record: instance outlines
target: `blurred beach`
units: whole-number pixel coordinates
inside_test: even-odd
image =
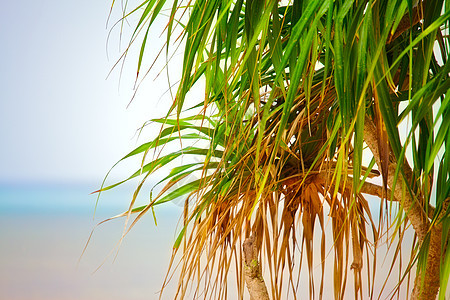
[[[168,266],[180,208],[170,203],[164,207],[155,208],[158,223],[156,227],[151,213],[144,217],[127,236],[120,247],[118,254],[116,247],[123,231],[124,219],[113,220],[97,227],[87,248],[79,263],[80,256],[91,231],[99,221],[122,212],[127,206],[132,190],[124,189],[103,194],[100,199],[94,221],[93,219],[96,195],[88,195],[97,187],[94,185],[1,185],[0,190],[0,299],[16,300],[21,299],[61,299],[157,299]]]

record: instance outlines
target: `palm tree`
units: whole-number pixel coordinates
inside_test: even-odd
[[[449,39],[450,1],[426,0],[415,3],[409,0],[311,0],[307,1],[209,0],[185,1],[145,0],[131,11],[123,11],[123,20],[138,13],[138,21],[130,40],[130,47],[140,32],[144,33],[138,59],[138,76],[148,43],[147,38],[149,29],[159,15],[168,15],[166,53],[169,58],[172,47],[182,45],[183,57],[182,74],[170,109],[164,118],[151,121],[161,124],[161,130],[154,140],[144,143],[121,160],[141,154],[143,163],[136,172],[122,182],[103,186],[99,191],[105,191],[136,177],[141,178],[128,210],[123,214],[127,219],[136,216],[130,228],[145,214],[157,206],[182,196],[185,200],[182,228],[175,242],[171,267],[180,270],[176,298],[186,298],[189,291],[206,299],[226,299],[231,269],[235,273],[238,296],[243,298],[245,283],[253,299],[303,298],[307,289],[311,297],[322,298],[327,271],[325,265],[332,264],[334,298],[343,299],[348,278],[352,278],[355,297],[368,298],[380,296],[384,286],[374,282],[381,263],[376,254],[381,244],[387,243],[391,251],[389,271],[382,278],[399,283],[388,295],[394,297],[404,288],[412,299],[444,299],[450,272],[449,229],[450,111],[448,91],[450,87]],[[173,167],[169,175],[158,183],[163,185],[161,192],[144,206],[135,207],[136,195],[145,190],[144,183],[154,172],[180,158],[189,156],[202,157],[200,161]],[[187,95],[200,81],[204,86],[204,97],[192,108],[185,105]],[[299,286],[298,281],[304,268],[306,263],[308,286]],[[181,141],[181,149],[166,154],[169,145]],[[405,246],[411,249],[408,261],[401,260]],[[313,280],[318,263],[320,267],[319,282]],[[198,173],[198,179],[185,181],[193,173]]]

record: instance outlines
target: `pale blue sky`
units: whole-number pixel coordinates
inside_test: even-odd
[[[120,88],[118,82],[119,70],[115,71],[109,79],[105,80],[110,69],[119,55],[118,31],[114,31],[108,47],[109,61],[106,52],[107,30],[106,23],[111,1],[107,0],[68,0],[64,1],[50,0],[27,0],[23,1],[3,1],[0,15],[0,182],[58,182],[99,181],[112,164],[138,143],[133,133],[145,121],[160,114],[155,108],[167,86],[165,78],[160,78],[158,82],[153,81],[154,76],[148,80],[136,99],[127,110],[126,107],[131,97],[137,57],[131,57],[124,70]],[[152,34],[152,52],[157,51],[156,34]],[[112,175],[119,178],[127,173],[119,171]],[[118,9],[111,20],[118,20]],[[128,166],[123,171],[132,171]]]

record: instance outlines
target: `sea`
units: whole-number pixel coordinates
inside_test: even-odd
[[[120,243],[125,223],[125,218],[114,219],[96,227],[101,221],[126,211],[133,191],[132,186],[102,193],[96,208],[97,194],[90,194],[99,187],[95,184],[22,184],[0,184],[0,299],[9,300],[22,300],[116,299],[158,299],[171,255],[172,247],[176,237],[181,207],[170,203],[164,206],[155,208],[156,223],[151,213],[142,218]],[[170,299],[170,292],[162,299]],[[88,245],[85,245],[94,229]],[[147,198],[137,200],[145,203]]]

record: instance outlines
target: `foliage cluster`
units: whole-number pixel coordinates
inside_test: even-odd
[[[126,217],[137,214],[131,226],[153,207],[185,196],[183,227],[174,246],[174,258],[178,257],[180,274],[177,297],[183,299],[193,283],[196,296],[218,299],[226,298],[228,273],[234,264],[239,296],[244,294],[241,246],[245,238],[253,235],[267,276],[266,281],[273,299],[279,299],[286,294],[289,299],[302,294],[297,282],[305,261],[308,272],[310,296],[323,295],[325,264],[332,260],[334,295],[337,300],[344,296],[349,269],[354,273],[354,292],[360,297],[376,297],[382,289],[373,282],[379,262],[376,258],[377,248],[383,240],[389,243],[394,253],[391,270],[398,268],[398,287],[390,295],[396,295],[413,270],[417,269],[411,296],[417,299],[435,298],[439,290],[443,300],[450,273],[449,228],[450,149],[449,138],[449,38],[450,0],[425,0],[414,4],[411,0],[320,0],[289,1],[267,0],[192,0],[184,1],[146,0],[130,11],[124,11],[124,20],[135,13],[139,16],[131,41],[140,33],[144,34],[138,61],[138,76],[148,43],[148,32],[157,17],[168,13],[166,53],[181,42],[183,54],[182,74],[170,110],[165,118],[151,121],[161,123],[161,130],[155,139],[141,145],[122,159],[142,154],[142,164],[136,172],[122,182],[101,188],[102,192],[138,176],[140,180]],[[145,206],[135,207],[134,202],[144,183],[153,172],[184,156],[203,157],[200,162],[173,167],[169,175],[161,181],[162,191]],[[184,106],[189,90],[201,81],[205,84],[204,95],[193,108]],[[403,237],[409,229],[414,232],[409,261],[402,262]],[[149,155],[180,141],[183,148],[164,155]],[[321,271],[319,285],[314,280],[314,254],[320,255]],[[375,215],[367,195],[376,195],[379,200],[379,215]],[[199,174],[198,179],[187,182],[182,180],[194,172]],[[382,179],[377,182],[370,179],[380,175]],[[205,144],[188,143],[203,139]],[[365,156],[371,158],[364,167]]]

